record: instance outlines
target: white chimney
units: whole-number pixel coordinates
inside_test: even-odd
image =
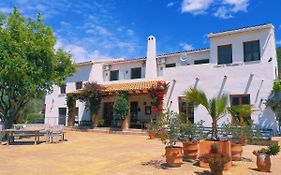
[[[156,54],[156,38],[153,36],[149,36],[148,39],[147,51],[146,66],[145,79],[157,79],[157,71]]]

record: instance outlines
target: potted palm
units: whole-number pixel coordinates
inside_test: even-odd
[[[197,158],[199,143],[200,139],[201,139],[205,138],[204,129],[204,125],[203,127],[204,120],[203,122],[202,120],[198,122],[193,124],[191,122],[183,123],[181,124],[180,133],[180,138],[179,138],[183,145],[184,159],[190,159],[194,160]]]
[[[199,160],[204,162],[208,164],[210,168],[211,172],[212,175],[223,175],[224,165],[231,160],[228,156],[223,154],[219,152],[218,145],[216,144],[212,144],[211,147],[211,149],[209,153],[201,155],[199,158]]]
[[[271,161],[270,156],[273,155],[273,156],[278,154],[280,151],[280,146],[277,144],[271,144],[266,148],[262,148],[262,149],[257,151],[253,151],[253,154],[257,156],[257,166],[258,170],[265,172],[270,172],[271,166]]]
[[[194,88],[192,88],[185,92],[185,94],[186,98],[189,103],[193,103],[197,108],[200,104],[201,105],[207,110],[212,119],[212,125],[211,136],[209,140],[200,141],[199,146],[199,157],[204,154],[205,154],[209,153],[211,149],[211,145],[216,144],[218,147],[219,152],[229,157],[230,159],[225,165],[224,169],[229,169],[231,166],[231,145],[230,141],[219,141],[218,133],[217,128],[217,121],[223,117],[226,114],[227,110],[227,96],[223,95],[219,97],[208,99],[206,95],[203,91],[198,90]],[[200,167],[208,167],[208,164],[202,161],[200,161]]]
[[[167,111],[167,112],[162,113],[159,118],[159,132],[162,143],[166,145],[165,150],[166,161],[168,166],[173,167],[177,167],[181,166],[182,162],[182,156],[183,158],[182,151],[182,147],[178,146],[176,146],[176,144],[178,140],[180,132],[179,123],[179,118],[177,113],[171,111]]]
[[[155,120],[151,119],[151,121],[150,121],[148,129],[147,128],[148,134],[150,139],[154,139],[156,136],[158,130],[157,123]]]

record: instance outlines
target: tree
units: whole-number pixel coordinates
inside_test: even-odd
[[[278,80],[274,82],[273,87],[271,93],[271,94],[266,102],[266,106],[270,108],[275,114],[277,120],[279,124],[279,133],[281,130],[281,81],[279,80]]]
[[[41,14],[38,14],[36,19],[34,20],[30,18],[26,19],[22,16],[17,8],[14,8],[14,11],[8,16],[0,15],[0,118],[4,123],[7,128],[11,127],[14,122],[17,122],[21,112],[29,101],[34,98],[40,98],[46,94],[47,92],[52,90],[53,84],[62,85],[64,80],[75,73],[76,68],[71,59],[71,55],[63,51],[62,49],[54,50],[54,47],[56,40],[51,28],[45,25]]]
[[[116,99],[113,105],[113,115],[115,120],[119,120],[123,121],[123,126],[121,127],[125,128],[126,123],[125,123],[126,121],[125,120],[128,113],[130,107],[129,105],[128,96],[126,92],[119,92],[117,95]]]
[[[90,110],[90,114],[93,125],[93,127],[97,127],[98,125],[98,111],[99,111],[103,93],[102,92],[103,87],[95,82],[92,83],[90,82],[86,83],[85,83],[84,87],[78,97],[79,100],[83,102],[86,102],[86,108]]]
[[[218,140],[217,129],[217,121],[222,117],[223,117],[227,110],[227,97],[224,95],[220,97],[214,98],[213,98],[209,100],[204,92],[196,89],[195,88],[191,88],[191,89],[185,92],[185,94],[187,101],[192,103],[196,106],[202,105],[208,112],[212,119],[212,140]]]

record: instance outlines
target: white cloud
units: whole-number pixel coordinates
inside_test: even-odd
[[[231,11],[234,12],[238,12],[242,11],[246,12],[247,10],[247,8],[249,4],[249,0],[223,0],[223,3],[227,4],[232,6]]]
[[[281,45],[281,40],[277,40],[279,41],[276,41],[276,45]]]
[[[169,2],[167,5],[167,7],[171,7],[175,5],[175,2]]]
[[[181,7],[181,9],[182,13],[183,13],[187,12],[195,15],[200,14],[201,14],[205,13],[205,9],[206,11],[213,2],[213,0],[183,0]]]
[[[0,12],[8,14],[6,13],[9,13],[13,11],[13,8],[1,7],[0,10]]]
[[[184,43],[180,43],[180,45],[183,49],[189,51],[187,50],[191,50],[194,49],[192,45],[190,44]]]
[[[214,12],[213,13],[213,15],[219,18],[226,19],[228,19],[234,17],[234,14],[240,12],[247,12],[247,9],[249,5],[249,0],[183,0],[182,3],[181,9],[182,13],[190,13],[194,15],[200,15],[210,13]]]
[[[228,19],[233,17],[229,11],[226,7],[222,6],[221,8],[220,6],[214,14],[214,16],[224,19]]]
[[[130,36],[133,37],[134,35],[134,31],[131,29],[127,29],[127,33],[129,37]]]

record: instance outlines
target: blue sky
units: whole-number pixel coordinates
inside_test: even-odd
[[[91,59],[114,58],[134,58],[146,56],[147,36],[154,35],[157,40],[157,54],[200,48],[209,48],[209,42],[207,36],[208,33],[263,23],[272,22],[275,27],[277,46],[281,46],[281,17],[280,13],[281,1],[277,0],[114,0],[18,0],[2,0],[0,3],[0,11],[8,14],[14,6],[18,7],[24,16],[35,17],[36,13],[41,12],[46,21],[46,24],[52,27],[57,39],[56,47],[62,47],[66,50],[71,52],[76,62],[86,61]]]

